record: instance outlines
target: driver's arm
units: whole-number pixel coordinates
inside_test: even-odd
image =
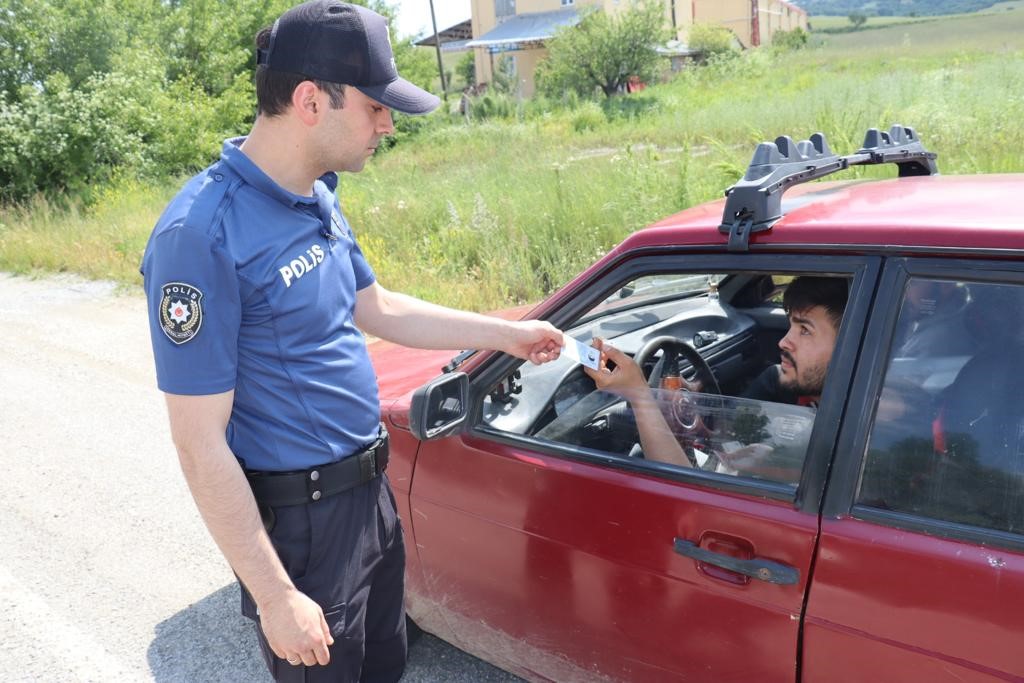
[[[642,369],[629,356],[600,339],[595,339],[593,345],[602,351],[599,370],[584,367],[585,373],[594,380],[598,389],[619,395],[629,402],[635,415],[641,446],[647,459],[685,467],[693,466],[672,432],[660,408],[643,376]],[[614,369],[607,368],[609,359],[615,365]]]

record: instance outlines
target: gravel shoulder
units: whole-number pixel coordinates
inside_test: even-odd
[[[258,656],[253,625],[239,615],[237,590],[232,574],[204,528],[185,485],[170,439],[162,397],[156,388],[143,296],[119,291],[111,284],[61,276],[33,280],[0,273],[0,436],[0,548],[0,667],[5,681],[270,681]],[[426,635],[413,649],[404,682],[518,680]]]

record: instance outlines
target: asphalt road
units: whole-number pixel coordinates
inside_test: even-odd
[[[186,487],[170,441],[162,398],[156,389],[142,296],[116,293],[112,285],[62,277],[32,280],[0,274],[0,655],[0,679],[6,682],[156,681],[161,683],[207,681],[270,681],[258,654],[254,626],[240,615],[234,578],[203,526]],[[404,683],[465,682],[511,682],[520,680],[426,635],[413,647]]]

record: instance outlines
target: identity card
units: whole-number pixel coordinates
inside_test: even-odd
[[[561,355],[592,369],[599,370],[600,350],[566,335],[563,339],[567,340],[561,350]]]

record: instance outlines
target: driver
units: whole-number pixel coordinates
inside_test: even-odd
[[[848,284],[845,278],[804,276],[795,278],[788,286],[783,296],[783,307],[788,316],[790,325],[788,332],[779,343],[780,363],[769,367],[759,375],[743,393],[742,397],[762,401],[817,406],[848,298]]]
[[[843,277],[796,277],[786,289],[782,304],[789,318],[789,331],[779,343],[781,362],[769,367],[756,378],[742,395],[743,398],[816,407],[821,394],[848,296],[848,283]],[[600,339],[595,339],[593,345],[602,351],[599,371],[583,368],[600,390],[616,393],[629,402],[633,410],[642,448],[647,458],[685,467],[693,466],[671,430],[638,364],[626,354]],[[759,471],[759,466],[773,449],[763,444],[752,444],[730,454],[728,465],[747,474],[791,481],[798,477],[798,472]]]

